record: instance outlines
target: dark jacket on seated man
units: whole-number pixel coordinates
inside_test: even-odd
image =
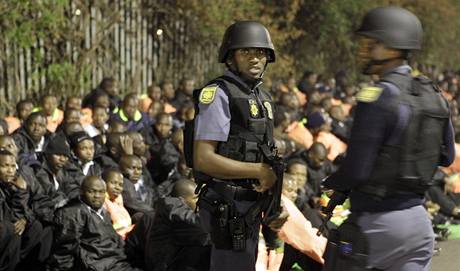
[[[201,229],[200,224],[199,217],[184,199],[180,197],[166,197],[158,200],[157,210],[156,213],[147,213],[128,236],[126,243],[126,250],[128,257],[140,267],[146,270],[162,271],[203,270],[209,270],[210,249],[209,242],[209,235]],[[191,193],[193,196],[193,189]]]
[[[137,213],[146,213],[154,210],[154,205],[158,197],[156,191],[155,186],[147,170],[143,167],[141,159],[135,155],[125,155],[120,160],[120,170],[124,176],[123,191],[122,193],[124,206],[132,216]]]
[[[17,219],[15,216],[15,210],[18,208],[13,206],[20,206],[20,202],[23,200],[23,196],[18,194],[13,198],[8,197],[8,192],[9,188],[4,184],[0,183],[0,253],[0,270],[14,270],[16,265],[19,261],[20,256],[21,238],[18,234],[15,233],[14,224]]]
[[[69,270],[82,271],[91,270],[104,271],[108,270],[113,271],[121,271],[134,270],[126,260],[126,256],[123,247],[123,242],[114,229],[109,215],[102,207],[105,195],[105,185],[99,177],[92,176],[85,178],[81,189],[82,193],[81,200],[77,199],[73,201],[63,208],[57,211],[55,217],[55,241],[49,263],[49,270]]]
[[[31,221],[36,219],[43,223],[44,222],[48,224],[52,222],[54,214],[54,204],[51,198],[47,195],[45,193],[42,187],[36,178],[33,169],[28,166],[24,165],[18,167],[18,173],[24,180],[27,184],[27,189],[29,196],[27,205],[25,209],[26,214],[25,215],[28,221]]]
[[[127,178],[124,178],[123,189],[122,195],[125,208],[126,208],[131,215],[138,213],[143,213],[150,212],[154,210],[154,204],[157,198],[155,191],[148,185],[149,181],[143,182],[139,188]]]
[[[78,197],[80,185],[84,176],[82,175],[77,175],[78,171],[68,166],[68,158],[70,155],[70,148],[64,138],[56,136],[47,146],[44,152],[44,160],[40,168],[36,173],[36,178],[42,187],[45,194],[52,199],[55,209],[63,206],[70,200]]]
[[[12,243],[3,250],[0,250],[0,254],[18,253],[17,257],[12,254],[6,258],[10,258],[7,264],[9,269],[14,268],[15,264],[18,259],[23,260],[34,251],[39,254],[32,255],[33,265],[43,263],[47,257],[49,252],[51,242],[50,229],[44,230],[41,224],[34,216],[28,205],[30,196],[27,188],[27,184],[21,176],[17,175],[16,166],[16,157],[11,153],[1,148],[0,153],[0,220],[5,228],[0,231],[5,234],[17,235],[20,241],[19,245],[20,251],[16,248],[17,242],[13,236],[0,236],[0,248],[6,243]],[[8,270],[1,267],[5,254],[0,258],[0,270]],[[13,224],[13,232],[10,231]]]
[[[42,164],[42,168],[36,175],[38,181],[42,187],[44,192],[47,196],[51,198],[54,203],[56,208],[61,207],[67,203],[70,200],[78,197],[79,186],[80,186],[79,182],[73,178],[68,173],[63,170],[59,170],[56,174],[52,171],[46,162]]]

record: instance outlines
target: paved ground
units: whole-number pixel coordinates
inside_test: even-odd
[[[440,255],[433,257],[433,263],[432,261],[431,271],[460,271],[460,240],[452,240],[450,241],[439,242],[439,246],[441,247],[441,251]]]

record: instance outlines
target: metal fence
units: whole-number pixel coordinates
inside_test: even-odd
[[[177,84],[183,76],[192,76],[200,83],[208,73],[215,73],[220,69],[217,63],[217,42],[189,42],[194,38],[190,35],[188,22],[176,17],[170,18],[166,12],[155,7],[169,5],[167,0],[152,1],[132,0],[109,0],[112,9],[108,12],[97,5],[98,1],[81,1],[87,4],[83,7],[70,0],[67,17],[78,29],[82,40],[78,43],[67,41],[59,46],[64,50],[70,65],[81,65],[82,53],[87,54],[84,63],[90,70],[84,84],[77,89],[64,89],[55,94],[62,96],[73,94],[83,95],[96,87],[103,77],[111,76],[118,80],[120,92],[142,92],[153,82],[169,80]],[[3,38],[0,30],[0,79],[0,110],[4,113],[11,112],[17,101],[26,97],[37,98],[42,94],[49,92],[48,85],[50,74],[40,72],[53,63],[51,51],[56,50],[37,36],[34,45],[28,48],[23,48]],[[44,56],[38,63],[34,56],[38,52]],[[117,18],[110,24],[106,23],[111,15]]]

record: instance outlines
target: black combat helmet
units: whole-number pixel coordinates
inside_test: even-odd
[[[381,7],[370,10],[365,16],[360,27],[356,33],[360,35],[375,39],[381,42],[390,48],[406,50],[416,50],[421,49],[422,35],[423,32],[421,24],[419,20],[414,14],[407,10],[396,6],[390,6],[386,7]]]
[[[275,56],[274,47],[272,42],[268,31],[261,23],[254,21],[240,21],[235,23],[228,27],[224,35],[222,43],[219,52],[219,63],[224,63],[230,50],[245,48],[263,48],[267,49],[269,53],[268,58],[268,62],[275,62]]]

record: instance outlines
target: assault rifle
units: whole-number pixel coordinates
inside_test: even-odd
[[[331,218],[333,214],[333,211],[337,205],[340,205],[344,203],[348,196],[348,192],[344,192],[334,191],[330,198],[330,199],[326,207],[321,207],[321,212],[327,216],[324,219],[317,232],[317,236],[319,236],[323,233],[327,226],[327,223]]]
[[[270,222],[279,217],[282,211],[281,208],[281,198],[283,186],[283,177],[285,168],[285,164],[282,158],[276,154],[276,151],[272,152],[268,151],[268,146],[261,148],[264,155],[264,162],[271,166],[276,176],[276,181],[274,185],[266,192],[268,195],[268,201],[265,209],[265,213],[263,221],[267,226]]]

